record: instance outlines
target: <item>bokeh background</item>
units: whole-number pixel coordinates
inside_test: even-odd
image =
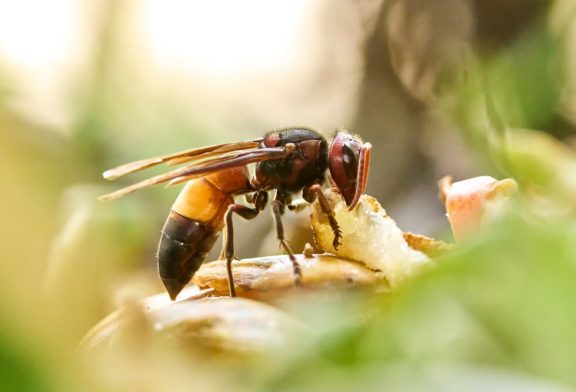
[[[367,391],[390,385],[400,390],[461,385],[460,390],[480,385],[507,390],[576,387],[576,317],[572,305],[576,294],[574,218],[574,139],[576,123],[576,4],[571,0],[316,0],[269,1],[47,0],[0,1],[0,260],[0,390],[130,390],[140,383],[101,381],[109,375],[105,366],[97,371],[78,359],[76,343],[90,327],[127,297],[138,297],[163,290],[156,277],[154,253],[161,226],[179,189],[150,189],[111,203],[97,202],[95,197],[148,175],[143,173],[116,184],[105,183],[100,176],[103,170],[128,161],[203,145],[254,138],[272,129],[303,124],[331,136],[336,129],[349,128],[374,145],[368,189],[403,229],[451,240],[435,183],[446,174],[459,179],[480,175],[517,178],[526,197],[517,213],[497,229],[466,245],[434,275],[421,282],[374,321],[335,328],[322,343],[325,351],[268,376],[263,389],[301,388],[338,390],[362,380]],[[279,252],[267,212],[252,223],[238,222],[237,256],[248,257]],[[285,217],[289,236],[297,251],[310,237],[306,212]],[[173,376],[186,386],[193,374]],[[327,312],[324,322],[332,322],[339,308]],[[246,380],[233,388],[255,388]],[[292,375],[301,375],[306,382],[294,382]]]

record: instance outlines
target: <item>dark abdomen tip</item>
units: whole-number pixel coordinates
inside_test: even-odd
[[[218,236],[219,232],[210,227],[209,224],[199,222],[185,217],[171,210],[162,231],[162,234],[158,248],[158,271],[164,285],[173,301],[178,294],[191,279],[204,260],[207,254],[212,248]]]

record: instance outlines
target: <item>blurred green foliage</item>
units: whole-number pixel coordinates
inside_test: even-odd
[[[5,336],[0,336],[0,389],[4,391],[24,390],[29,391],[42,391],[51,389],[50,376],[37,356],[33,353],[28,352],[28,348],[20,346]]]
[[[410,370],[414,375],[398,373],[402,385],[408,387],[419,377],[426,379],[444,368],[452,368],[458,373],[466,368],[496,374],[500,372],[535,379],[548,379],[576,387],[576,379],[573,369],[576,358],[576,318],[571,301],[576,294],[575,235],[565,225],[552,222],[527,221],[525,217],[514,214],[499,224],[439,262],[436,270],[415,281],[396,296],[368,300],[379,311],[367,320],[364,306],[357,306],[357,312],[339,312],[336,317],[345,317],[354,324],[341,329],[337,334],[322,339],[306,358],[297,360],[297,365],[274,384],[273,390],[349,390],[365,384],[369,390],[389,389],[387,378],[381,376],[392,369]],[[511,390],[518,386],[511,381],[496,390]],[[472,377],[468,381],[470,389],[474,384]],[[393,390],[411,390],[396,386]]]

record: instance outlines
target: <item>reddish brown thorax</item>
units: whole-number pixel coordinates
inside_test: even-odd
[[[323,183],[327,166],[328,154],[326,140],[319,134],[311,130],[303,128],[304,129],[292,129],[269,133],[264,138],[262,142],[263,146],[269,148],[286,147],[288,156],[284,158],[265,161],[258,163],[252,184],[255,189],[276,189],[289,192],[298,192],[305,186],[316,183]]]

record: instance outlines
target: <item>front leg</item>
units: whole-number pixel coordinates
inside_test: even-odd
[[[272,212],[276,228],[277,238],[288,255],[293,267],[294,279],[295,286],[301,286],[302,278],[302,273],[301,268],[287,242],[285,239],[284,228],[281,219],[285,207],[290,195],[282,192],[278,192],[275,199],[272,203]]]
[[[323,192],[322,188],[320,184],[314,184],[304,188],[303,191],[303,198],[311,204],[317,197],[321,209],[328,219],[330,225],[334,234],[333,245],[334,249],[338,249],[342,235],[341,229],[340,229],[333,210],[325,196]]]

